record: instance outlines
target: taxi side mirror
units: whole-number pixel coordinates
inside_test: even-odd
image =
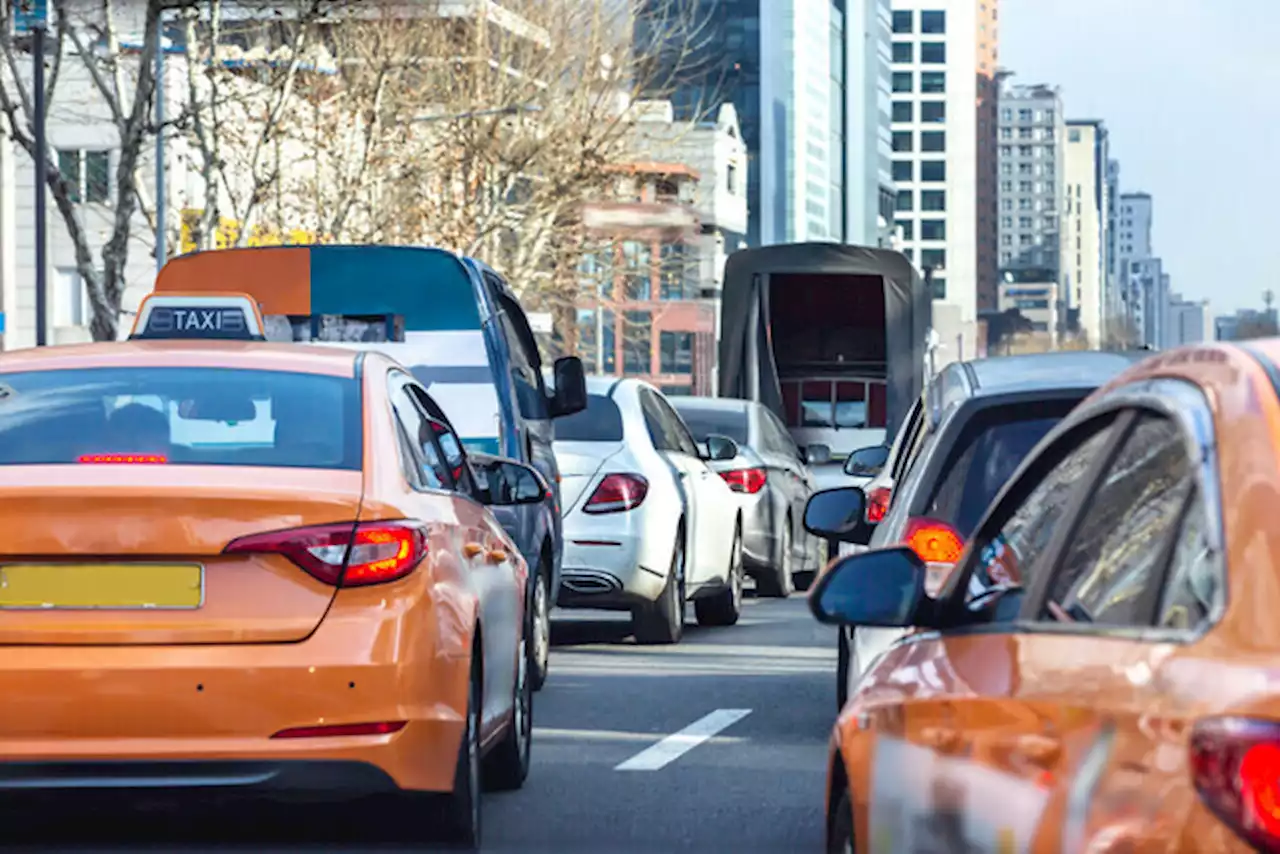
[[[926,600],[925,588],[926,566],[914,552],[905,546],[864,552],[839,558],[816,582],[808,597],[811,612],[819,622],[826,624],[895,628],[905,628],[925,623],[922,607]]]

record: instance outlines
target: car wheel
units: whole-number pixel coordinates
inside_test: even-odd
[[[677,644],[682,638],[685,619],[685,565],[686,553],[685,532],[682,525],[676,535],[671,566],[668,579],[656,602],[637,608],[633,613],[633,632],[637,642],[641,644]]]
[[[725,589],[711,596],[695,600],[695,613],[699,624],[705,626],[730,626],[737,623],[741,614],[744,582],[743,554],[741,526],[735,528],[734,539],[732,544]]]
[[[481,726],[480,717],[482,705],[481,689],[480,652],[477,648],[473,654],[465,727],[459,750],[452,793],[446,797],[444,821],[449,842],[468,850],[479,850],[481,842],[481,783],[482,777],[480,735]]]
[[[549,573],[541,565],[535,578],[531,606],[532,615],[529,680],[533,691],[539,691],[545,684],[549,671],[549,657],[551,642],[551,598],[549,588]]]
[[[530,679],[530,657],[527,640],[522,640],[518,654],[517,673],[513,699],[513,711],[511,723],[501,742],[485,757],[484,780],[487,789],[502,791],[516,790],[522,787],[529,773],[531,756],[533,691]]]
[[[757,590],[759,595],[770,598],[788,598],[794,590],[793,565],[793,548],[791,519],[787,516],[781,536],[780,554],[777,564],[771,573],[762,576],[757,579]]]
[[[837,637],[838,649],[837,674],[837,712],[842,711],[847,702],[850,662],[851,657],[844,628],[839,628]]]
[[[826,849],[829,854],[855,854],[853,819],[850,795],[847,788],[836,803],[834,815],[829,817],[829,830]]]

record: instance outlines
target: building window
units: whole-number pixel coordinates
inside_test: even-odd
[[[623,338],[624,372],[628,374],[650,374],[652,367],[652,319],[649,311],[625,311],[623,315]]]
[[[930,64],[945,64],[946,58],[945,42],[923,42],[920,46],[920,59],[921,63]]]
[[[912,151],[912,133],[908,131],[900,131],[892,133],[892,150],[896,152],[908,152]]]
[[[1013,164],[1008,162],[1000,163],[1000,174],[1007,176],[1013,174]]]
[[[1021,122],[1031,122],[1033,119],[1033,111],[1028,108],[1024,108],[1018,110],[1018,120]]]
[[[921,32],[925,34],[945,34],[946,30],[945,21],[946,23],[945,11],[921,11],[920,18]]]
[[[946,180],[946,162],[943,160],[929,160],[920,162],[920,180],[926,182],[940,182]]]
[[[613,374],[616,370],[616,317],[613,311],[607,309],[602,311],[600,320],[602,332],[599,352],[600,372],[604,374]]]
[[[57,151],[57,160],[58,170],[70,187],[70,200],[75,203],[85,202],[96,204],[107,204],[110,198],[110,152],[103,150],[91,150],[69,149]]]
[[[937,190],[927,190],[921,192],[921,210],[931,212],[944,212],[946,209],[946,195],[945,191]]]
[[[660,371],[664,374],[692,374],[694,332],[679,332],[661,331],[660,336]]]
[[[1001,237],[1001,246],[1011,246],[1013,243],[1013,235],[1009,234],[1002,234]]]
[[[903,240],[909,241],[914,239],[914,222],[911,220],[895,220],[895,227],[901,230]]]
[[[1068,130],[1068,141],[1077,143],[1081,141],[1081,132],[1078,128],[1073,128]]]
[[[1000,138],[1004,140],[1011,140],[1013,137],[1013,129],[1008,127],[1004,127],[1000,129]]]
[[[921,132],[921,146],[920,150],[923,152],[945,152],[945,132],[939,131]]]
[[[939,123],[945,121],[946,113],[946,103],[943,101],[926,101],[921,103],[921,122],[928,123]]]
[[[946,249],[923,249],[920,253],[920,265],[922,269],[945,269],[946,263]]]
[[[626,284],[626,299],[647,300],[651,297],[653,259],[650,245],[646,241],[623,241],[622,246]]]
[[[1050,124],[1052,124],[1055,122],[1056,116],[1055,110],[1049,109],[1045,111],[1045,121]]]
[[[1033,182],[1029,181],[1020,181],[1018,184],[1018,188],[1019,192],[1029,193],[1033,191]]]
[[[892,75],[892,91],[896,93],[908,93],[913,91],[913,74],[910,72],[894,72]]]
[[[1023,163],[1018,165],[1018,174],[1023,175],[1033,175],[1033,166],[1029,163]]]
[[[946,239],[946,221],[943,219],[927,219],[920,222],[920,232],[922,240],[939,241]]]
[[[900,10],[892,12],[892,25],[893,33],[898,34],[913,33],[913,12],[909,10]]]
[[[1029,216],[1023,216],[1019,218],[1019,227],[1028,229],[1032,227],[1032,218]]]
[[[1001,109],[1001,120],[1007,122],[1012,121],[1013,113],[1012,109],[1008,108]]]
[[[664,243],[660,250],[661,266],[659,271],[661,300],[676,300],[696,298],[698,294],[695,282],[696,272],[696,258],[684,243]]]
[[[914,61],[913,42],[894,42],[892,45],[892,61],[895,63],[910,63]]]
[[[1033,206],[1032,200],[1028,198],[1019,199],[1018,205],[1018,209],[1022,211],[1027,211],[1032,210]]]
[[[1001,210],[1006,211],[1013,211],[1013,199],[1002,199],[1001,202]]]
[[[894,101],[892,107],[892,121],[897,122],[912,122],[914,113],[913,110],[913,103],[909,101]]]
[[[1013,181],[1001,181],[1000,188],[1001,192],[1013,192]]]
[[[1012,228],[1013,224],[1013,218],[1008,216],[1001,217],[1000,224],[1002,228]]]
[[[892,177],[895,182],[913,181],[914,167],[913,161],[894,160],[892,166]]]
[[[87,308],[89,304],[86,286],[77,268],[57,268],[54,272],[54,291],[52,303],[54,327],[71,327],[84,325],[88,319]]]
[[[932,298],[940,300],[946,299],[946,280],[945,276],[935,276],[930,279]]]
[[[729,194],[733,195],[737,195],[739,191],[738,186],[738,169],[736,164],[731,163],[727,165],[726,174],[726,187]]]
[[[895,208],[896,211],[912,211],[914,206],[914,193],[910,190],[902,190],[897,192]]]
[[[921,92],[928,94],[942,94],[946,92],[945,81],[945,72],[921,72]]]

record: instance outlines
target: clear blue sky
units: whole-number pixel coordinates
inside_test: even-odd
[[[1059,84],[1067,118],[1101,118],[1109,128],[1113,156],[1121,162],[1121,192],[1147,191],[1155,202],[1154,249],[1172,277],[1173,288],[1189,298],[1210,300],[1215,314],[1261,305],[1263,291],[1270,287],[1280,293],[1280,241],[1274,233],[1274,204],[1280,189],[1280,110],[1275,99],[1280,87],[1280,63],[1275,60],[1275,39],[1280,30],[1280,0],[1002,0],[1000,7],[1000,65],[1016,72],[1014,82]]]

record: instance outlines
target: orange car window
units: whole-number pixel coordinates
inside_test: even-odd
[[[1174,550],[1170,571],[1159,609],[1158,625],[1163,628],[1193,630],[1210,620],[1225,598],[1225,577],[1220,557],[1212,548],[1206,537],[1206,509],[1202,495],[1198,491],[1186,511]]]
[[[1142,595],[1160,581],[1159,563],[1194,481],[1179,426],[1163,416],[1145,415],[1138,420],[1083,513],[1065,556],[1050,584],[1048,598],[1075,621],[1115,625],[1144,625],[1148,619],[1143,608],[1149,601]],[[1041,617],[1048,620],[1058,619],[1049,608]]]

